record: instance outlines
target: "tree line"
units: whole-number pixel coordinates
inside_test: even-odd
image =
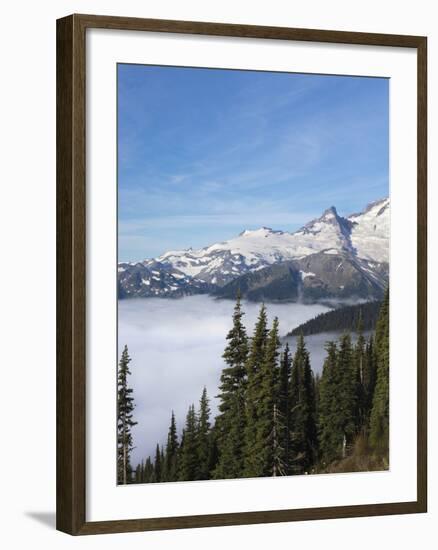
[[[380,301],[373,301],[364,303],[346,306],[334,309],[318,315],[295,328],[287,335],[297,336],[302,333],[304,336],[326,332],[347,330],[352,327],[356,327],[360,321],[363,330],[367,331],[374,330],[378,319],[382,302]]]
[[[131,468],[130,457],[133,446],[131,429],[135,424],[133,417],[134,401],[127,381],[130,357],[125,346],[119,365],[118,412],[118,483],[137,483],[275,476],[367,469],[388,468],[389,416],[389,294],[388,290],[381,305],[374,333],[368,339],[363,336],[363,323],[360,318],[356,326],[357,338],[353,344],[350,332],[344,332],[338,340],[326,342],[326,355],[321,376],[314,375],[309,354],[303,334],[299,334],[293,354],[287,343],[282,348],[279,337],[279,323],[276,317],[269,327],[266,307],[262,304],[252,335],[248,336],[243,320],[244,315],[239,295],[234,308],[232,328],[227,335],[223,358],[226,365],[221,374],[218,395],[218,415],[212,420],[207,390],[203,389],[198,406],[190,405],[180,434],[172,411],[165,446],[157,444],[154,456],[145,458],[135,468]]]

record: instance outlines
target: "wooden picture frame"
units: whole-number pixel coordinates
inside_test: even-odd
[[[280,522],[426,512],[427,508],[427,287],[427,69],[427,42],[426,37],[272,27],[86,15],[76,14],[57,20],[57,529],[75,535]],[[250,38],[396,47],[415,49],[417,57],[417,119],[418,123],[417,146],[418,172],[417,177],[418,211],[417,272],[418,276],[417,299],[418,314],[417,367],[417,499],[407,502],[237,513],[90,522],[86,521],[86,235],[86,162],[85,129],[86,123],[85,90],[86,59],[85,34],[91,28]]]

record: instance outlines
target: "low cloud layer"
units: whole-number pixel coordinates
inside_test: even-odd
[[[127,343],[132,361],[130,383],[134,390],[135,404],[135,419],[138,423],[133,432],[135,447],[132,458],[133,464],[153,453],[157,442],[164,445],[172,410],[174,410],[179,432],[182,427],[188,406],[192,403],[198,403],[203,387],[206,386],[211,402],[212,415],[216,415],[217,407],[216,395],[221,371],[224,365],[222,358],[226,335],[231,326],[231,320],[234,304],[231,300],[218,301],[206,296],[193,296],[178,300],[162,299],[141,299],[123,300],[119,302],[119,351]],[[285,304],[267,304],[269,322],[277,315],[280,323],[280,334],[283,335],[303,322],[328,309],[321,305]],[[309,348],[312,354],[320,349],[319,355],[315,353],[314,369],[319,370],[322,359],[325,337],[320,336],[307,338]],[[243,303],[245,324],[251,335],[261,304]]]

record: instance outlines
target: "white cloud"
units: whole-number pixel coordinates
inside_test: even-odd
[[[157,442],[165,443],[172,408],[175,412],[179,430],[181,429],[188,406],[192,403],[196,404],[205,385],[211,399],[216,395],[221,371],[224,365],[221,357],[225,344],[225,337],[229,329],[234,302],[226,300],[219,301],[203,296],[195,296],[178,300],[160,299],[138,299],[119,301],[119,349],[127,343],[132,360],[131,367],[132,375],[131,380],[136,404],[135,417],[139,424],[134,428],[135,446],[133,463],[153,452]],[[280,304],[268,304],[268,313],[271,321],[274,315],[279,317],[282,335],[298,325],[328,308],[320,305]],[[259,310],[260,304],[245,303],[245,323],[251,333]],[[216,412],[216,400],[212,399],[212,414]]]

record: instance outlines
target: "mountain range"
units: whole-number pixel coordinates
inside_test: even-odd
[[[166,252],[159,257],[138,262],[122,262],[118,264],[118,298],[139,297],[181,297],[187,295],[206,293],[222,298],[234,298],[239,289],[243,297],[258,301],[299,301],[310,302],[333,299],[380,299],[388,281],[389,263],[389,228],[390,206],[389,197],[370,204],[361,212],[345,217],[340,216],[334,206],[330,207],[318,218],[311,221],[293,233],[264,227],[254,230],[245,230],[234,238],[196,250],[190,249]]]

